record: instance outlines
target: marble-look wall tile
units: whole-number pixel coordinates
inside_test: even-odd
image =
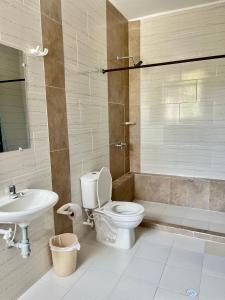
[[[55,230],[56,234],[64,233],[65,231],[72,232],[72,221],[57,214],[57,208],[58,208],[67,203],[71,202],[71,184],[70,177],[69,154],[67,116],[65,86],[64,53],[61,13],[61,1],[50,0],[47,4],[46,1],[41,1],[41,19],[42,25],[43,45],[48,49],[49,53],[44,59],[47,106],[49,130],[50,151],[52,178],[52,185],[53,189],[59,196],[59,200],[55,209],[54,219],[55,221]]]
[[[171,186],[170,203],[176,205],[187,206],[196,208],[209,209],[209,190],[210,182],[206,180],[178,177],[171,177]]]
[[[225,211],[225,181],[213,180],[210,183],[210,193],[209,204],[209,208],[212,210]]]
[[[170,199],[170,177],[168,176],[137,174],[135,174],[135,198],[147,201],[159,202],[164,203],[169,203]]]
[[[113,182],[112,191],[112,200],[115,201],[128,201],[132,202],[134,199],[134,174],[132,173],[128,173],[120,177]]]
[[[140,172],[140,113],[140,70],[133,70],[129,72],[129,120],[136,124],[129,127],[130,141],[130,170],[134,172]],[[129,32],[129,55],[134,56],[135,61],[139,61],[141,59],[140,54],[140,21],[135,21],[133,22],[129,22],[128,28]]]
[[[65,86],[68,128],[71,181],[71,198],[72,202],[82,205],[80,186],[80,177],[86,173],[99,170],[104,166],[109,167],[108,99],[107,75],[103,75],[99,69],[107,67],[107,49],[106,26],[106,0],[85,1],[62,0],[61,4],[62,8],[62,22],[65,69]],[[74,232],[80,237],[90,229],[80,221],[73,224]]]
[[[0,154],[0,196],[8,194],[8,186],[12,184],[16,185],[18,191],[25,188],[52,189],[51,176],[50,151],[48,133],[48,123],[46,99],[44,66],[42,58],[27,56],[26,71],[26,83],[27,109],[29,124],[29,130],[31,143],[30,148],[21,152],[15,151]],[[52,209],[29,225],[29,236],[31,244],[31,255],[29,259],[23,259],[18,249],[8,249],[1,238],[0,245],[1,274],[0,277],[0,299],[18,299],[21,294],[48,271],[51,266],[51,262],[48,243],[51,236],[54,235],[54,221]],[[9,46],[20,49],[27,53],[28,49],[34,48],[38,45],[42,46],[42,35],[40,5],[38,0],[11,1],[3,0],[0,4],[0,42]]]
[[[196,177],[225,180],[225,171],[223,167],[225,159],[224,143],[225,125],[225,81],[224,76],[225,68],[224,59],[205,61],[142,69],[140,84],[140,137],[140,172],[179,176]],[[140,56],[144,63],[152,63],[214,55],[224,52],[225,42],[223,38],[224,30],[223,20],[225,13],[225,3],[218,3],[212,6],[199,8],[183,12],[182,11],[152,18],[146,18],[140,21]],[[157,138],[152,139],[152,134],[148,134],[148,130],[158,132],[159,127],[161,131]],[[204,29],[200,24],[205,24]]]
[[[123,72],[108,73],[108,90],[109,112],[109,132],[110,154],[110,168],[113,178],[116,179],[130,170],[129,148],[129,129],[125,127],[125,122],[129,121],[129,71],[121,71]],[[125,59],[125,60],[116,61],[116,56],[128,56],[128,20],[107,0],[107,60],[108,68],[112,68],[122,66],[122,67],[129,66],[129,61]],[[120,143],[118,142],[126,143],[126,147],[122,150],[116,149],[115,144]]]
[[[155,202],[166,203],[180,206],[204,209],[208,210],[219,211],[225,212],[225,181],[221,180],[208,179],[188,177],[176,176],[161,175],[145,174],[135,173],[134,179],[135,191],[135,199]]]

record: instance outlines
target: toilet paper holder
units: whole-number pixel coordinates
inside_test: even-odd
[[[64,215],[68,217],[69,219],[74,220],[81,217],[82,215],[82,211],[81,207],[77,204],[72,203],[68,203],[60,207],[57,211],[58,214]]]

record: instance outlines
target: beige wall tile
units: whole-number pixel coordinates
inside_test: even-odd
[[[225,93],[224,82],[224,65],[223,60],[214,60],[145,69],[141,70],[140,96],[141,126],[140,156],[141,164],[140,172],[166,174],[181,176],[221,179],[225,178],[224,162],[225,158],[223,140],[224,132],[224,98]],[[152,63],[214,55],[223,53],[225,43],[222,37],[224,30],[223,20],[225,13],[225,6],[223,2],[210,7],[200,8],[188,11],[169,14],[141,20],[140,29],[140,55],[144,63]],[[148,136],[143,134],[144,130],[155,128],[156,124],[162,128],[162,133],[157,141],[154,140],[150,142]],[[200,24],[205,24],[204,29]]]

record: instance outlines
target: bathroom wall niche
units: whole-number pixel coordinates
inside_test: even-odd
[[[0,152],[14,151],[15,150],[29,148],[30,144],[28,127],[27,116],[26,91],[25,70],[25,56],[23,51],[1,44],[0,45]]]

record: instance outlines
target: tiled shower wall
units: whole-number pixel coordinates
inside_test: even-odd
[[[225,92],[225,59],[220,60],[190,63],[186,64],[145,69],[141,70],[141,99],[140,103],[141,111],[141,173],[151,173],[219,179],[225,179]],[[217,4],[215,5],[141,20],[141,59],[146,63],[152,63],[213,55],[224,54],[225,44],[224,36],[225,28],[225,4]]]
[[[108,73],[109,121],[109,132],[110,154],[110,169],[113,179],[114,180],[125,174],[125,173],[129,171],[129,128],[125,126],[125,122],[129,120],[129,71],[123,71],[121,72],[116,72]],[[107,0],[107,56],[108,62],[107,64],[108,68],[125,67],[129,66],[129,61],[128,59],[117,61],[116,56],[128,56],[129,53],[128,48],[128,20]],[[122,149],[117,148],[115,145],[121,142],[126,144],[126,148]],[[104,77],[108,77],[106,73]]]
[[[100,0],[95,1],[89,0],[82,1],[62,0],[62,18],[64,47],[65,67],[65,83],[67,110],[69,140],[71,181],[72,201],[81,205],[80,176],[91,171],[98,170],[104,166],[109,167],[108,105],[107,75],[103,75],[99,69],[106,67],[107,63],[106,22],[106,0]],[[74,230],[79,236],[83,234],[86,228],[80,223],[74,223]]]
[[[0,154],[0,195],[7,194],[7,187],[11,184],[16,184],[18,190],[25,188],[36,188],[51,189],[51,172],[49,152],[48,126],[45,87],[44,67],[42,58],[38,58],[27,56],[27,100],[31,142],[31,148],[21,152],[16,151]],[[7,249],[4,241],[0,240],[0,299],[15,299],[45,273],[51,265],[48,247],[48,240],[54,233],[54,228],[52,210],[39,219],[35,220],[30,226],[29,235],[31,242],[32,254],[29,259],[23,259],[17,249]],[[2,0],[0,3],[0,42],[20,49],[26,52],[30,49],[42,44],[41,18],[40,9],[40,5],[38,0],[22,1],[12,1]]]

